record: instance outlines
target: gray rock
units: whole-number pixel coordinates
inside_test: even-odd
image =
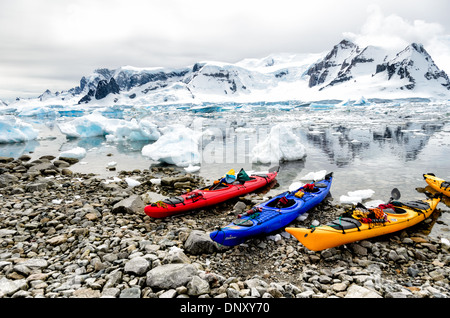
[[[17,231],[12,229],[0,229],[0,238],[5,237],[11,235],[13,235],[18,232]]]
[[[382,298],[382,296],[376,292],[370,289],[354,284],[352,284],[347,290],[347,295],[346,293],[345,298]]]
[[[184,245],[184,248],[188,253],[196,255],[197,254],[205,254],[205,253],[209,254],[215,252],[215,243],[211,239],[208,234],[202,231],[196,230],[192,230]]]
[[[120,283],[122,280],[122,276],[123,276],[121,271],[117,269],[110,273],[107,277],[107,281],[104,286],[104,289],[113,287]]]
[[[75,158],[67,157],[59,157],[58,159],[62,161],[64,161],[70,164],[71,165],[76,163],[79,162],[79,159]]]
[[[53,163],[49,162],[42,162],[32,166],[28,169],[29,174],[30,173],[40,173],[45,175],[46,174],[51,174],[50,171],[58,172],[58,169]]]
[[[166,264],[154,268],[147,272],[147,277],[146,282],[147,286],[154,288],[167,289],[176,288],[183,285],[187,284],[194,276],[198,274],[198,271],[196,267],[190,264]]]
[[[210,290],[209,283],[198,276],[194,276],[191,280],[187,285],[188,291],[188,295],[194,296],[198,296],[200,295],[209,293]]]
[[[160,298],[175,298],[177,295],[177,291],[174,289],[170,289],[162,293],[159,297]]]
[[[240,201],[239,201],[234,205],[233,210],[237,213],[242,213],[246,208],[246,204],[244,202]]]
[[[48,262],[44,259],[35,258],[33,259],[27,259],[26,261],[20,262],[20,265],[23,265],[33,269],[42,269],[47,267],[48,266]]]
[[[119,296],[121,291],[120,290],[119,288],[112,287],[110,288],[104,288],[101,295],[101,298],[115,298]]]
[[[228,298],[240,298],[240,294],[239,291],[233,288],[227,288],[226,290],[226,294]]]
[[[0,188],[5,187],[6,187],[13,184],[18,182],[19,180],[20,179],[15,176],[7,173],[3,173],[5,174],[0,174]]]
[[[49,183],[45,181],[36,181],[38,182],[33,182],[28,184],[25,186],[25,190],[28,192],[42,191],[48,188]]]
[[[132,287],[122,290],[120,293],[119,298],[140,298],[141,296],[141,289],[137,287]]]
[[[144,209],[145,205],[143,201],[139,195],[134,194],[129,197],[117,203],[113,206],[112,212],[115,213],[126,213],[139,214],[143,214]]]
[[[132,259],[125,263],[124,271],[127,273],[131,273],[140,276],[146,273],[150,266],[150,264],[148,260],[142,257],[136,257]]]
[[[415,277],[420,273],[420,271],[416,264],[413,264],[409,267],[408,268],[407,273],[412,277],[414,278]]]
[[[20,290],[26,290],[27,286],[27,283],[25,279],[15,280],[10,280],[4,277],[0,278],[0,298],[2,294],[8,296],[9,296],[15,293]]]

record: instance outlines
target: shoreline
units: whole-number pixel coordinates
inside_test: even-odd
[[[74,163],[50,156],[31,161],[29,156],[25,155],[18,159],[0,157],[0,298],[261,298],[450,298],[450,258],[448,245],[423,233],[434,222],[427,220],[410,229],[318,252],[309,251],[289,234],[280,230],[267,237],[254,238],[243,244],[231,248],[219,246],[206,235],[217,226],[228,224],[241,209],[250,207],[263,199],[265,194],[251,194],[205,209],[163,219],[153,219],[145,215],[142,208],[155,196],[170,196],[204,185],[203,178],[168,167],[154,167],[149,169],[117,172],[119,180],[111,181],[94,174],[73,173],[69,167]],[[306,227],[314,220],[319,220],[321,224],[344,212],[344,207],[326,200],[309,213],[308,219],[298,224]],[[161,184],[153,183],[151,179],[161,179]],[[137,183],[125,182],[126,176]]]

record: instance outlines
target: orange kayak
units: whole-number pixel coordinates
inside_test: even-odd
[[[441,196],[430,199],[401,203],[403,202],[393,201],[386,205],[381,205],[375,209],[360,209],[356,208],[351,216],[342,216],[335,220],[325,225],[312,228],[300,228],[288,227],[284,229],[291,234],[307,248],[314,251],[320,251],[329,248],[386,234],[398,231],[412,226],[422,221],[431,215],[440,201]]]
[[[435,190],[440,192],[449,197],[450,197],[450,182],[446,181],[443,179],[437,177],[433,174],[431,173],[427,173],[429,174],[424,174],[423,176],[428,185],[429,185]]]

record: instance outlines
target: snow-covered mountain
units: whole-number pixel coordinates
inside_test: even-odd
[[[284,54],[272,55],[262,59],[246,59],[234,64],[209,61],[200,62],[183,68],[140,68],[126,66],[115,69],[97,69],[91,75],[81,77],[80,85],[67,91],[52,93],[47,90],[37,99],[42,103],[49,105],[74,105],[79,104],[102,105],[145,105],[181,103],[228,102],[286,101],[293,100],[307,101],[327,99],[374,98],[428,97],[441,99],[450,97],[450,81],[446,73],[438,68],[431,57],[421,44],[413,43],[400,52],[389,52],[379,47],[369,46],[362,48],[350,41],[344,39],[328,52],[317,54]]]

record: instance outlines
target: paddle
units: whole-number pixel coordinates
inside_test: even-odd
[[[401,196],[400,192],[397,188],[393,188],[395,189],[392,189],[391,193],[391,197],[389,201],[390,203],[393,200],[398,200]]]
[[[275,167],[271,167],[269,170],[270,173],[272,173],[276,171],[278,174],[280,167],[278,166],[273,166]]]

